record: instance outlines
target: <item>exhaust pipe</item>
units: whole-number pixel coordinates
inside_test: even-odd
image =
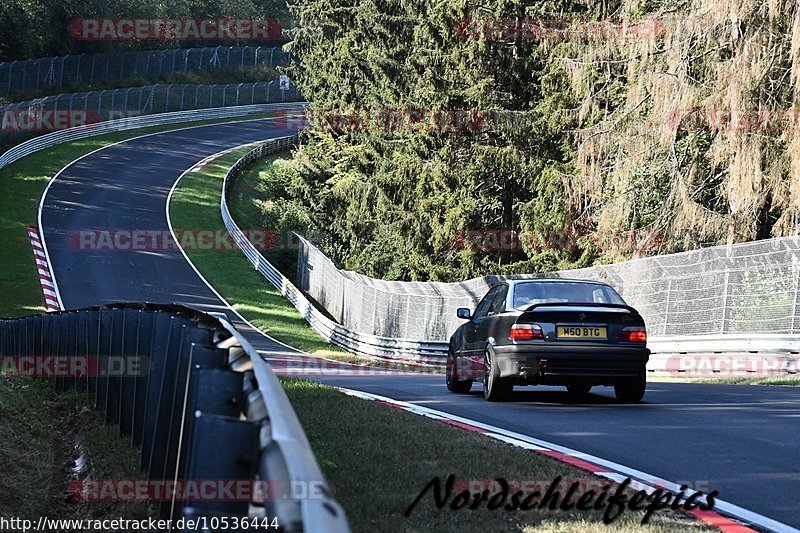
[[[543,377],[543,373],[540,371],[535,371],[527,370],[522,373],[523,378],[527,381],[535,381]]]
[[[539,360],[539,366],[538,370],[528,369],[523,369],[522,374],[523,379],[527,381],[537,381],[545,376],[544,375],[547,365],[548,360],[544,358]]]

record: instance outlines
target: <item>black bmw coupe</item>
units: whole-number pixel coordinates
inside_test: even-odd
[[[622,402],[638,402],[643,398],[646,386],[646,367],[650,352],[646,346],[647,336],[644,320],[635,309],[627,305],[620,295],[608,284],[590,281],[547,278],[539,279],[509,280],[491,288],[473,312],[465,308],[457,309],[458,317],[467,321],[457,329],[450,339],[446,375],[447,388],[453,392],[467,393],[475,380],[483,380],[485,398],[491,401],[507,400],[515,385],[563,385],[574,395],[585,395],[595,386],[613,386],[618,400]]]

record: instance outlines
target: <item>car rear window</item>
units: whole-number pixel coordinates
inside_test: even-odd
[[[522,310],[532,305],[542,303],[602,303],[625,304],[624,300],[611,288],[605,285],[590,283],[558,282],[551,282],[529,282],[515,284],[513,295],[513,309]]]

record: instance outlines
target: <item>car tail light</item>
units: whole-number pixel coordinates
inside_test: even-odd
[[[624,327],[620,336],[620,341],[627,342],[633,342],[646,343],[647,337],[646,328],[638,326],[636,327]]]
[[[533,324],[514,324],[511,328],[509,338],[513,341],[523,341],[539,339],[543,339],[543,334],[540,326]]]

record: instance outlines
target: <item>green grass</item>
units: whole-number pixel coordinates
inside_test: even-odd
[[[15,317],[44,312],[43,297],[25,227],[30,225],[37,226],[37,211],[40,198],[51,177],[73,160],[102,146],[141,135],[195,125],[230,122],[231,118],[218,120],[145,128],[84,139],[64,144],[30,155],[0,170],[0,182],[3,186],[4,193],[0,198],[0,234],[3,244],[0,251],[0,316]],[[249,120],[261,115],[238,118],[238,120]]]
[[[681,514],[657,512],[646,527],[640,524],[643,513],[627,511],[608,527],[601,522],[602,514],[598,512],[534,510],[510,512],[501,510],[488,510],[485,505],[475,510],[436,509],[431,495],[424,497],[407,518],[402,513],[435,475],[443,479],[453,473],[457,480],[504,478],[508,480],[533,480],[547,485],[556,476],[571,480],[598,481],[589,474],[558,461],[437,421],[373,402],[347,396],[338,391],[310,381],[283,379],[283,385],[305,430],[315,454],[334,495],[346,510],[353,531],[550,531],[700,531],[710,529]]]
[[[252,267],[238,249],[232,252],[218,251],[187,251],[187,255],[204,276],[239,313],[260,329],[284,343],[313,354],[342,362],[401,370],[418,369],[417,365],[401,363],[351,354],[330,344],[315,332],[288,301]],[[174,229],[199,227],[225,231],[219,208],[223,178],[231,166],[251,148],[245,148],[217,160],[198,171],[186,174],[174,192],[169,209]],[[238,225],[243,229],[260,229],[262,217],[260,203],[264,201],[264,195],[259,186],[261,172],[280,157],[276,156],[253,164],[231,181],[229,208]],[[278,266],[284,266],[284,274],[292,280],[292,273],[285,270],[291,263],[284,254]],[[428,369],[436,373],[444,370]]]
[[[456,475],[458,479],[492,479],[500,477],[548,482],[558,475],[574,480],[589,480],[592,476],[563,463],[422,417],[345,395],[333,389],[308,381],[287,379],[282,381],[335,496],[345,509],[353,531],[468,531],[472,530],[607,531],[599,513],[536,511],[517,513],[481,509],[472,511],[437,510],[429,497],[425,498],[407,518],[401,514],[434,476]],[[189,257],[201,273],[233,307],[262,330],[288,344],[313,353],[331,356],[332,347],[316,335],[291,305],[252,266],[240,252],[186,250]],[[200,171],[186,174],[173,195],[169,210],[174,228],[224,228],[219,211],[222,180],[229,167],[249,149],[244,149],[211,163]],[[259,164],[239,178],[230,207],[241,229],[256,228],[260,215],[256,190]],[[627,513],[611,527],[616,531],[698,531],[707,529],[683,515],[659,513],[647,527],[639,524],[643,513]],[[359,363],[364,359],[338,351],[335,357]]]
[[[3,471],[0,481],[0,515],[35,520],[40,516],[55,518],[144,518],[155,515],[155,510],[142,503],[102,501],[90,502],[69,502],[67,498],[69,483],[75,478],[71,470],[75,460],[81,455],[87,460],[87,470],[80,475],[100,479],[123,479],[140,478],[138,451],[119,437],[117,426],[106,425],[100,413],[88,407],[93,399],[85,392],[56,393],[53,380],[0,376],[0,461]]]
[[[317,355],[347,357],[347,353],[331,345],[313,330],[290,303],[256,271],[238,248],[230,251],[216,250],[209,251],[185,250],[191,261],[209,282],[240,313],[261,330],[281,341],[294,347]],[[244,148],[227,155],[207,165],[199,171],[187,173],[176,188],[170,204],[170,215],[173,226],[176,231],[182,228],[200,228],[225,231],[219,208],[223,179],[229,168],[251,148]],[[255,210],[250,210],[247,217],[240,217],[238,212],[233,213],[237,223],[243,230],[260,228],[253,220],[259,213]]]

